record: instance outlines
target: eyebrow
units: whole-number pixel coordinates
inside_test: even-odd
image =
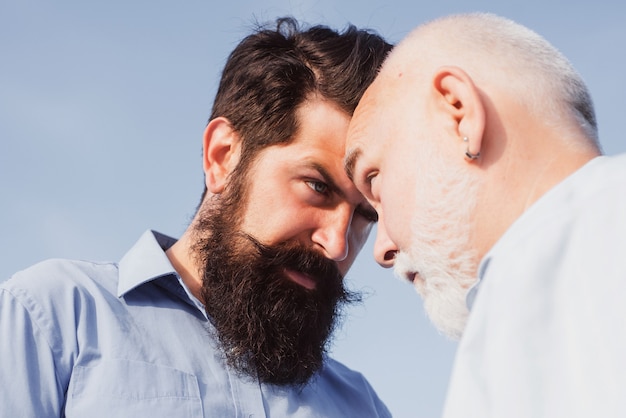
[[[344,168],[347,175],[350,180],[354,183],[354,170],[356,163],[358,159],[362,153],[361,149],[357,148],[352,148],[347,154],[344,160]]]

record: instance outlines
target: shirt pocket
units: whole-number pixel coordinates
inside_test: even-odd
[[[172,368],[139,361],[123,360],[100,360],[85,366],[75,366],[71,378],[65,412],[65,417],[147,417],[151,418],[168,417],[203,417],[198,380],[194,375]]]

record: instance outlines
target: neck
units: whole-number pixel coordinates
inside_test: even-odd
[[[178,241],[165,252],[167,256],[176,271],[195,297],[202,301],[201,294],[202,284],[202,280],[198,272],[198,269],[192,255],[191,240],[189,228]]]
[[[490,171],[489,175],[483,175],[484,182],[482,186],[473,230],[481,232],[476,234],[474,244],[478,251],[478,258],[481,259],[520,216],[547,192],[591,160],[601,154],[595,149],[569,146],[563,142],[545,136],[536,136],[539,140],[517,141],[509,137],[509,148],[497,160],[485,161],[485,171]],[[514,144],[521,144],[517,148]]]
[[[566,178],[578,170],[592,159],[600,154],[594,151],[583,151],[579,152],[562,153],[545,161],[536,167],[536,175],[529,180],[523,211],[527,210],[531,206],[546,193]]]

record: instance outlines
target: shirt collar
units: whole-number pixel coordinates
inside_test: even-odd
[[[477,279],[474,283],[468,290],[466,294],[466,305],[469,311],[471,311],[478,293],[479,289],[488,266],[491,259],[491,255],[487,255],[482,261],[479,268]]]
[[[136,243],[124,256],[119,263],[119,279],[117,295],[120,297],[139,286],[145,283],[164,276],[173,275],[178,275],[164,252],[177,241],[175,239],[155,231],[147,230],[139,239]]]

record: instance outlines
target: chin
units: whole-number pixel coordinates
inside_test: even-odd
[[[469,313],[464,303],[459,303],[449,304],[451,303],[442,304],[430,297],[424,300],[425,309],[428,316],[431,321],[440,333],[453,340],[459,340],[463,334]]]
[[[466,297],[468,286],[476,280],[472,276],[465,274],[457,275],[434,264],[417,263],[408,255],[402,252],[397,255],[394,265],[394,273],[401,278],[414,278],[413,284],[418,294],[422,297],[425,310],[430,320],[441,333],[452,339],[457,340],[461,338],[469,315],[469,311],[466,305]],[[411,273],[417,271],[421,272],[419,274]]]

